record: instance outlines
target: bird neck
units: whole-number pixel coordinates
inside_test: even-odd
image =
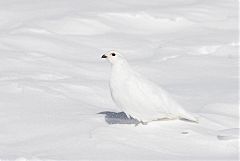
[[[121,76],[122,79],[127,79],[124,77],[128,77],[131,72],[132,72],[132,68],[131,67],[128,63],[127,61],[123,60],[121,61],[120,61],[116,63],[112,64],[112,68],[111,77],[114,78],[118,78],[118,80]]]

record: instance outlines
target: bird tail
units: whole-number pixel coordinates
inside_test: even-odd
[[[197,118],[191,114],[184,111],[183,114],[182,112],[179,118],[181,120],[188,120],[189,121],[198,123],[199,122],[198,118]]]

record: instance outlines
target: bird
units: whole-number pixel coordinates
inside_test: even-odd
[[[130,65],[126,59],[117,51],[111,50],[104,54],[101,58],[106,59],[110,62],[111,66],[110,82],[109,83],[110,88],[111,96],[114,102],[129,118],[133,118],[137,120],[142,123],[146,123],[154,121],[165,120],[173,120],[177,119],[184,120],[188,120],[194,122],[198,122],[198,120],[192,113],[188,112],[178,103],[171,97],[169,93],[157,84],[145,78],[139,73],[134,70]]]

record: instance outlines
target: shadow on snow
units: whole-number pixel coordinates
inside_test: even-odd
[[[97,113],[100,114],[104,114],[105,116],[105,121],[109,124],[138,124],[139,122],[139,121],[131,117],[130,118],[123,112],[114,112],[108,111],[104,111],[102,112]]]
[[[130,118],[123,112],[116,112],[106,111],[102,111],[104,112],[100,112],[96,114],[101,114],[105,115],[105,121],[109,124],[132,124],[139,125],[137,124],[141,123],[145,125],[148,123],[144,123],[137,120],[131,117]],[[192,123],[199,123],[194,121],[193,121],[183,118],[179,118],[179,120]],[[155,120],[158,121],[168,121],[172,119],[161,119],[159,120]]]

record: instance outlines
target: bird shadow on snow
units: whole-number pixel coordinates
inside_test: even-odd
[[[104,112],[100,112],[96,114],[101,114],[105,115],[105,121],[109,124],[138,124],[139,122],[139,121],[131,117],[130,118],[123,112],[116,112],[106,111],[102,111]]]
[[[138,120],[131,117],[130,118],[125,114],[127,113],[121,112],[116,112],[106,111],[102,111],[104,112],[100,112],[96,114],[101,114],[105,115],[105,121],[109,124],[133,124],[137,125],[143,122],[138,121]],[[179,120],[187,122],[196,123],[196,122],[182,118],[179,119]],[[170,121],[167,119],[163,119],[161,120],[157,120],[160,121]]]

